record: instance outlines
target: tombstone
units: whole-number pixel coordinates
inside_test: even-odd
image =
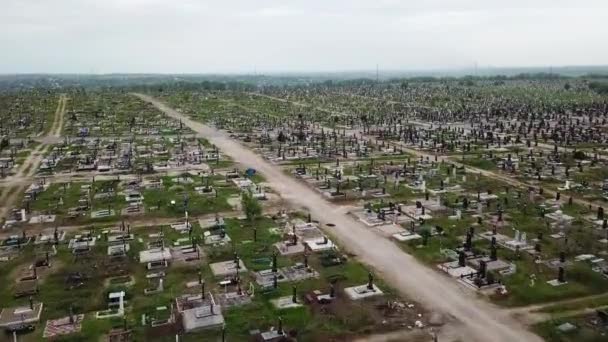
[[[277,253],[275,252],[273,252],[272,261],[272,272],[275,273],[277,272]]]
[[[466,238],[464,247],[465,251],[470,251],[472,247],[472,235],[469,231],[466,236]]]
[[[277,333],[278,335],[282,335],[284,334],[283,329],[283,324],[282,319],[280,316],[278,319],[278,324]]]
[[[482,260],[480,260],[479,265],[479,269],[478,276],[481,278],[485,278],[487,273],[487,265],[486,261]]]
[[[491,261],[496,261],[497,259],[497,250],[496,245],[492,245],[490,249],[490,257]]]
[[[557,279],[559,283],[565,283],[565,272],[563,267],[561,265],[558,269],[558,277]]]
[[[461,267],[465,267],[465,263],[466,257],[464,251],[460,250],[458,254],[458,266]]]

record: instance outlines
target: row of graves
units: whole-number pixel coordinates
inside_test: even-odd
[[[459,183],[467,182],[463,170],[453,166],[449,168],[447,176],[444,178],[438,173],[440,166],[438,162],[423,158],[413,160],[410,156],[404,159],[396,160],[382,160],[378,161],[371,159],[365,162],[343,162],[338,159],[332,164],[302,164],[293,169],[294,176],[304,181],[329,199],[333,200],[374,199],[380,199],[388,197],[392,194],[403,190],[428,192],[435,197],[445,193],[455,193],[463,190]],[[427,179],[432,181],[427,190]]]
[[[97,239],[88,231],[68,239],[66,232],[61,229],[55,228],[41,231],[36,235],[28,236],[24,230],[22,236],[13,236],[3,242],[2,252],[7,258],[1,259],[0,267],[8,274],[6,283],[2,285],[3,290],[13,295],[0,309],[0,328],[7,339],[20,340],[22,334],[34,334],[37,338],[54,339],[61,336],[80,332],[85,315],[75,313],[73,306],[66,303],[67,294],[83,285],[86,277],[79,273],[73,273],[65,269],[67,264],[72,266],[93,251]],[[9,263],[13,268],[4,268],[3,262]],[[69,313],[64,318],[54,316]],[[45,329],[37,330],[41,323]],[[67,249],[71,253],[65,253]]]
[[[9,332],[39,336],[46,339],[57,339],[104,334],[104,340],[116,341],[188,334],[205,338],[245,338],[262,341],[296,340],[300,332],[310,335],[289,310],[311,310],[313,320],[345,319],[355,312],[366,319],[340,334],[355,336],[390,329],[422,329],[433,322],[440,326],[442,319],[430,315],[415,302],[401,300],[374,280],[374,276],[342,252],[319,228],[319,224],[310,220],[294,219],[286,213],[280,213],[275,220],[264,217],[262,225],[251,225],[242,220],[217,218],[192,223],[187,217],[168,226],[132,228],[128,222],[67,234],[62,229],[44,230],[37,236],[14,237],[4,243],[22,254],[30,244],[36,245],[35,263],[22,265],[19,275],[14,278],[15,305],[3,306],[0,312],[0,327]],[[247,327],[228,325],[234,316],[250,315],[264,319],[252,319]],[[335,332],[314,330],[314,338],[330,338]],[[259,312],[261,303],[269,303],[263,314]]]
[[[48,189],[51,184],[46,178],[38,178],[24,191],[20,205],[10,210],[7,219],[5,220],[3,228],[9,228],[11,227],[29,223],[30,224],[51,223],[55,221],[55,215],[49,213],[41,214],[39,215],[32,206],[32,202],[36,200],[41,193]]]
[[[22,165],[25,158],[35,147],[36,142],[30,138],[11,138],[7,136],[0,136],[0,145],[2,146],[0,149],[0,178],[4,178],[15,174],[20,166]]]
[[[339,249],[318,227],[312,220],[292,219],[288,213],[278,213],[274,220],[264,219],[269,224],[250,226],[241,220],[235,219],[224,220],[221,216],[211,219],[198,220],[202,230],[206,261],[210,272],[204,271],[187,283],[188,293],[176,298],[176,310],[181,318],[182,330],[196,334],[202,330],[214,329],[215,333],[209,331],[205,336],[223,336],[237,331],[255,341],[274,341],[295,340],[301,327],[283,320],[283,315],[290,317],[289,310],[312,310],[314,320],[327,316],[342,316],[353,304],[379,316],[385,315],[385,324],[395,327],[398,322],[409,321],[410,329],[426,327],[427,323],[423,313],[416,309],[416,304],[382,300],[385,294],[374,281],[373,274],[369,274],[365,283],[349,285],[353,281],[345,279],[349,275],[337,273],[326,279],[327,270],[342,269],[352,262]],[[259,317],[270,313],[273,318],[269,321],[267,315],[263,326],[250,325],[248,331],[234,327],[226,326],[226,315],[255,315]],[[272,310],[267,313],[254,312],[261,302],[270,302]],[[380,303],[384,303],[378,309],[372,309]],[[368,299],[376,299],[365,304]],[[326,287],[318,287],[324,283]]]
[[[204,214],[216,211],[228,211],[240,205],[239,192],[247,192],[257,199],[275,199],[275,195],[268,193],[264,186],[253,182],[247,175],[236,169],[215,171],[203,165],[205,169],[195,170],[165,172],[166,176],[136,174],[120,175],[97,175],[89,177],[89,181],[80,181],[88,178],[80,178],[78,182],[58,182],[50,184],[50,177],[37,179],[26,192],[21,206],[13,211],[12,218],[6,223],[13,226],[19,223],[40,224],[49,224],[55,222],[58,218],[79,221],[101,220],[113,217],[131,217],[151,212],[161,216],[166,215],[175,216],[189,209],[195,215]]]
[[[496,169],[529,183],[551,188],[570,195],[583,196],[593,199],[601,199],[608,188],[605,184],[605,179],[602,170],[605,162],[595,153],[586,153],[581,150],[574,149],[567,152],[558,150],[556,145],[554,149],[549,151],[545,149],[530,149],[525,153],[513,152],[509,151],[500,153],[495,151],[490,151],[475,158],[493,162]]]
[[[138,137],[134,135],[122,137],[111,137],[77,138],[65,137],[63,141],[55,146],[41,163],[39,171],[43,174],[70,172],[82,174],[90,173],[97,174],[134,172],[149,173],[155,173],[188,168],[196,169],[206,164],[217,164],[223,159],[217,148],[212,146],[205,146],[193,135],[183,135],[179,134],[172,136],[156,136]]]
[[[59,97],[58,94],[39,91],[22,91],[18,92],[4,92],[0,97],[0,107],[2,110],[0,113],[0,140],[24,139],[36,137],[40,135],[51,125],[55,111],[57,107]]]
[[[170,118],[150,104],[128,94],[119,94],[111,92],[95,92],[87,94],[75,94],[72,98],[72,107],[66,114],[65,133],[71,137],[107,136],[142,135],[166,135],[191,132],[180,122]]]
[[[409,227],[410,223],[416,223],[422,220],[429,220],[433,218],[446,216],[452,220],[460,220],[463,215],[463,210],[467,209],[476,204],[472,201],[466,200],[462,208],[452,210],[444,205],[443,197],[460,195],[468,186],[466,174],[456,166],[439,163],[422,158],[413,163],[409,158],[400,165],[387,164],[381,172],[384,179],[384,196],[380,196],[378,204],[372,205],[373,201],[367,203],[362,209],[351,211],[354,216],[368,226],[373,227],[379,227],[386,230],[391,226],[398,231],[392,236],[397,240],[421,237],[412,235],[397,226]],[[392,200],[392,193],[400,193],[402,188],[407,190],[409,195],[402,197],[397,201]],[[495,196],[487,193],[478,193],[480,199]]]
[[[606,263],[608,220],[604,218],[604,209],[599,207],[579,217],[584,221],[575,227],[574,207],[571,199],[564,198],[558,193],[553,197],[549,197],[540,189],[514,190],[509,187],[488,188],[485,192],[470,184],[471,179],[477,183],[484,183],[480,176],[466,174],[456,166],[421,160],[411,174],[405,172],[404,184],[412,191],[410,196],[397,201],[390,197],[367,202],[363,208],[352,210],[350,214],[385,237],[410,246],[414,253],[430,248],[437,249],[435,260],[444,260],[437,267],[470,288],[498,298],[505,298],[509,296],[508,286],[518,270],[517,265],[523,262],[527,265],[521,272],[530,272],[530,283],[525,286],[534,286],[538,276],[545,280],[548,286],[559,287],[568,284],[567,270],[571,269],[577,279],[582,272],[588,276],[590,270],[605,278]],[[589,282],[583,281],[590,294],[595,292]],[[516,222],[511,222],[511,212],[519,215]],[[539,232],[531,222],[536,222],[544,228]],[[562,294],[569,297],[571,290],[565,287]],[[429,247],[429,240],[439,240],[439,247],[436,243]],[[578,234],[584,234],[584,238],[573,237]],[[465,235],[454,236],[459,231]],[[517,227],[521,223],[526,230]]]
[[[457,248],[440,248],[441,256],[449,260],[438,265],[439,269],[472,288],[498,298],[509,298],[509,286],[517,287],[517,296],[523,290],[537,286],[553,288],[565,286],[563,290],[547,290],[558,295],[569,296],[573,293],[568,286],[567,270],[570,269],[575,275],[577,286],[584,286],[591,295],[596,285],[589,282],[603,282],[607,284],[606,279],[601,280],[601,276],[606,276],[605,269],[606,264],[602,256],[606,256],[606,233],[603,216],[603,209],[598,206],[597,215],[588,215],[582,218],[587,221],[579,225],[583,230],[576,228],[573,217],[563,212],[562,207],[567,209],[569,204],[559,198],[547,198],[530,190],[529,198],[523,195],[521,190],[510,192],[507,187],[498,197],[482,199],[478,194],[477,202],[476,210],[466,210],[462,213],[474,220],[466,230],[466,235],[458,237]],[[513,274],[526,272],[530,282],[522,285]],[[547,225],[541,230],[525,231],[518,229],[517,224],[528,229],[537,225]],[[534,204],[535,209],[529,210],[526,204],[521,206],[522,201]],[[542,278],[547,285],[536,285],[537,278]],[[581,243],[580,236],[593,241],[593,243]],[[591,250],[600,251],[601,257],[587,252]],[[509,200],[517,203],[515,207],[510,207]],[[521,218],[510,217],[522,214]],[[524,268],[518,271],[518,265]],[[598,276],[589,275],[595,272]]]
[[[387,84],[374,88],[363,86],[335,87],[330,94],[324,87],[312,87],[303,89],[263,89],[265,94],[289,101],[297,101],[312,108],[324,108],[329,111],[343,113],[338,117],[331,117],[341,123],[347,122],[366,131],[371,124],[376,126],[402,141],[410,141],[414,144],[435,145],[446,152],[458,150],[469,150],[468,142],[475,146],[489,144],[486,148],[515,145],[533,146],[538,144],[579,146],[600,146],[607,140],[603,126],[607,123],[605,98],[597,94],[581,81],[575,86],[551,80],[534,81],[529,83],[513,81],[499,81],[500,85],[481,81],[484,87],[467,87],[455,81],[439,86],[435,84],[422,82],[408,82],[408,86],[403,88],[395,84]],[[423,129],[400,129],[400,124],[412,118],[424,122]],[[556,88],[551,83],[560,84]]]
[[[245,133],[235,136],[265,158],[273,163],[281,164],[299,162],[304,162],[312,160],[323,161],[331,161],[336,159],[351,160],[393,155],[398,156],[405,154],[402,150],[383,141],[374,141],[355,134],[349,134],[344,130],[331,130],[323,128],[317,130],[313,128],[304,130],[298,127],[283,127],[261,132]]]

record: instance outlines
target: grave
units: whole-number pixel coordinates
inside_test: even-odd
[[[271,302],[275,308],[280,309],[278,310],[297,308],[302,306],[302,305],[297,299],[296,287],[294,285],[293,289],[292,294],[291,296],[278,297],[280,298],[272,299]]]
[[[382,295],[384,293],[373,283],[371,289],[366,285],[362,285],[350,287],[345,288],[344,291],[351,300],[359,300],[371,297],[376,296]]]
[[[176,298],[177,310],[181,317],[182,325],[185,332],[190,332],[208,329],[213,329],[222,327],[224,324],[224,318],[221,312],[221,306],[217,305],[213,296],[209,293],[203,299],[201,295],[195,296],[189,296],[187,295]]]
[[[368,275],[368,283],[363,285],[355,286],[344,288],[344,291],[351,300],[359,300],[371,297],[376,296],[382,295],[383,293],[373,282],[373,277],[370,272]]]
[[[140,251],[139,256],[140,263],[147,263],[163,261],[172,260],[172,255],[170,249],[166,248],[156,248]]]
[[[292,240],[288,240],[290,241],[283,241],[275,243],[274,245],[277,249],[281,255],[292,255],[304,253],[305,249],[305,245],[297,242],[294,244]]]
[[[52,320],[47,320],[45,328],[43,334],[43,338],[49,339],[53,339],[59,336],[72,334],[81,332],[82,326],[82,322],[84,319],[84,314],[78,314]]]
[[[30,301],[29,306],[9,308],[3,308],[0,312],[0,327],[10,331],[15,330],[25,330],[29,326],[33,326],[39,322],[43,307],[43,303],[34,303],[30,296]]]
[[[405,230],[404,232],[393,234],[392,237],[396,240],[402,242],[404,242],[421,239],[423,237],[417,233],[413,233],[409,231]]]
[[[238,271],[238,273],[242,273],[247,272],[247,270],[242,260],[240,258],[238,261],[239,268],[238,269],[234,260],[213,263],[209,265],[211,269],[214,276],[217,277],[224,277],[236,275]]]
[[[463,266],[457,261],[452,261],[437,265],[439,266],[437,267],[454,278],[460,278],[465,275],[466,275],[478,272],[475,269],[468,266],[466,264]]]
[[[225,245],[231,242],[232,241],[230,237],[223,230],[218,234],[213,234],[209,231],[205,231],[203,234],[205,240],[204,240],[206,245]]]
[[[337,247],[334,243],[325,236],[322,236],[324,237],[310,239],[306,239],[303,243],[307,246],[310,251],[315,252],[320,252],[324,251],[331,250]]]
[[[95,318],[100,319],[118,317],[123,317],[125,310],[124,305],[126,293],[123,291],[118,292],[110,292],[108,295],[108,309],[96,312]]]

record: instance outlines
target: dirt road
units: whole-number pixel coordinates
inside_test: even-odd
[[[329,203],[318,193],[284,173],[276,166],[271,164],[230,138],[227,134],[192,120],[155,99],[141,94],[134,94],[140,98],[151,103],[169,116],[179,120],[198,133],[205,135],[209,140],[238,162],[257,169],[268,179],[269,185],[287,201],[294,205],[308,209],[314,217],[335,224],[334,228],[323,227],[348,250],[358,256],[361,261],[372,267],[393,287],[401,293],[424,304],[431,309],[443,312],[462,322],[467,341],[477,341],[482,342],[543,341],[539,337],[531,333],[520,323],[503,310],[476,297],[474,293],[422,264],[413,257],[405,253],[392,242],[376,234],[358,222],[343,213],[339,207]]]
[[[34,148],[17,170],[15,174],[6,178],[6,182],[10,185],[3,188],[0,194],[0,198],[2,205],[0,208],[0,222],[7,218],[9,212],[23,193],[32,182],[31,181],[36,173],[41,163],[51,146],[46,140],[46,138],[56,138],[60,137],[68,98],[64,95],[60,95],[57,108],[53,120],[51,128],[46,136],[41,139],[42,143]]]

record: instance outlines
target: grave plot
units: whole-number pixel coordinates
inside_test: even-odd
[[[39,143],[32,139],[28,138],[9,138],[5,135],[0,135],[0,143],[2,146],[0,149],[0,179],[11,176],[15,176],[20,171],[28,171],[29,166],[26,164],[26,160],[31,154],[34,151],[38,148]]]
[[[226,181],[222,176],[207,174],[200,175],[192,173],[183,173],[172,177],[166,176],[161,178],[159,186],[148,187],[142,192],[144,199],[144,205],[151,214],[165,216],[184,216],[185,211],[192,216],[230,211],[232,208],[227,201],[230,197],[238,194],[239,190]],[[200,191],[200,188],[212,187],[213,191],[209,192]]]
[[[55,112],[57,108],[60,95],[53,92],[49,93],[36,91],[22,91],[14,93],[4,93],[0,95],[0,108],[4,108],[0,113],[0,136],[14,143],[20,139],[24,139],[36,137],[48,131],[52,123]]]
[[[190,132],[182,124],[165,116],[149,104],[127,94],[121,94],[99,91],[100,92],[80,93],[74,94],[67,113],[64,131],[66,135],[77,137],[94,137],[136,135],[176,135]]]
[[[542,337],[548,340],[560,338],[563,341],[574,341],[583,339],[588,340],[601,340],[605,338],[608,333],[608,326],[606,318],[606,310],[600,309],[593,312],[566,317],[539,323],[534,326],[534,331]]]
[[[437,264],[438,268],[473,289],[487,295],[496,302],[507,305],[514,305],[555,300],[559,298],[570,298],[583,288],[590,293],[596,293],[596,286],[605,282],[602,278],[602,261],[593,255],[586,259],[585,253],[595,243],[586,232],[590,223],[582,221],[575,225],[584,230],[573,228],[573,221],[562,211],[571,212],[568,203],[557,204],[557,209],[547,210],[546,197],[526,196],[519,190],[493,189],[489,197],[488,192],[466,193],[454,196],[446,195],[443,201],[450,208],[461,210],[459,220],[444,214],[428,220],[412,222],[401,240],[405,241],[401,246],[423,260]],[[406,237],[416,232],[421,238],[409,241]],[[571,284],[573,277],[579,282],[575,285]],[[570,258],[566,257],[565,250],[570,250]],[[567,237],[578,241],[573,244]],[[586,260],[596,260],[595,264]]]
[[[403,180],[401,169],[397,164],[401,163],[404,159],[375,161],[372,157],[368,163],[359,161],[353,162],[341,162],[338,158],[334,164],[302,164],[290,170],[294,176],[303,180],[308,184],[322,193],[329,199],[351,200],[360,199],[376,199],[389,197],[391,192],[397,192],[399,185]]]
[[[378,300],[372,298],[359,300],[350,299],[345,289],[368,284],[368,272],[360,265],[341,254],[334,248],[313,254],[309,251],[303,254],[281,255],[275,244],[294,232],[302,240],[323,236],[314,223],[297,218],[272,220],[263,216],[253,222],[247,220],[223,219],[204,221],[199,224],[210,230],[224,230],[231,239],[231,244],[206,246],[209,263],[197,279],[192,275],[187,287],[192,300],[201,300],[201,291],[213,293],[213,298],[222,305],[222,314],[227,321],[237,318],[252,317],[252,322],[238,329],[232,328],[227,324],[226,336],[238,336],[242,338],[282,336],[274,325],[280,318],[285,323],[285,337],[299,329],[293,315],[305,315],[312,321],[343,318],[353,309],[361,318],[365,326],[350,327],[351,331],[344,330],[340,335],[350,336],[366,329],[380,329],[383,319],[390,321],[389,327],[397,328],[401,323],[414,329],[426,326],[425,312],[417,309],[417,305],[410,302],[410,306],[374,283],[374,287]],[[335,284],[334,300],[324,299],[324,292],[329,299],[330,284]],[[221,331],[201,332],[202,336],[219,336]],[[218,267],[227,265],[231,272],[217,272]],[[321,336],[322,332],[312,334],[312,338]],[[285,232],[285,235],[272,233],[276,231]],[[422,313],[422,318],[418,317],[417,313]],[[307,313],[312,307],[313,313]],[[242,267],[237,270],[237,263]],[[387,300],[392,301],[388,307]]]
[[[17,229],[2,241],[0,274],[25,266],[27,274],[14,273],[20,282],[0,282],[2,307],[34,312],[38,302],[45,307],[32,339],[54,333],[77,339],[172,339],[177,332],[189,331],[185,337],[200,340],[244,340],[257,339],[348,340],[399,329],[419,330],[440,320],[409,299],[401,298],[325,235],[310,216],[280,213],[273,219],[262,215],[260,201],[268,209],[277,204],[254,169],[239,169],[214,146],[139,99],[121,92],[89,91],[70,94],[63,130],[66,136],[51,142],[32,185],[21,195],[25,200],[10,214],[15,228],[27,227],[26,235]],[[216,126],[330,199],[359,206],[351,214],[413,255],[502,306],[526,305],[602,293],[607,285],[606,249],[608,237],[601,199],[605,194],[605,100],[579,79],[499,80],[473,78],[464,80],[378,82],[374,85],[309,84],[305,87],[261,87],[248,92],[208,83],[205,90],[164,89],[155,93],[183,112]],[[18,102],[9,101],[10,113],[2,114],[0,166],[10,174],[36,146],[35,127],[47,123],[35,100],[25,101],[21,94]],[[574,330],[602,334],[600,314],[592,318],[575,317],[549,327],[563,338]],[[45,250],[50,251],[51,271],[45,274]],[[244,212],[241,219],[229,218],[236,210]],[[89,224],[83,229],[63,227]],[[46,109],[55,110],[55,98]]]
[[[446,80],[446,87],[427,82],[386,82],[386,86],[371,87],[343,85],[301,88],[268,87],[260,90],[261,95],[215,92],[169,93],[161,96],[194,117],[217,125],[270,161],[286,165],[284,170],[325,194],[328,199],[363,199],[368,203],[351,213],[379,233],[392,238],[404,249],[429,264],[438,265],[452,276],[503,305],[520,305],[575,297],[595,293],[604,285],[605,223],[599,203],[588,209],[576,202],[581,197],[596,201],[603,194],[602,153],[600,145],[606,135],[599,127],[605,124],[603,99],[577,80],[541,80],[532,82],[508,79],[498,82],[473,78],[469,80]],[[226,261],[236,251],[250,270],[248,276],[266,277],[263,282],[282,290],[276,298],[291,297],[292,286],[283,272],[282,261],[300,262],[303,238],[289,227],[277,235],[270,250],[259,248],[260,256],[252,266],[239,250],[238,232],[226,231],[231,241],[218,247]],[[331,251],[310,256],[329,264],[345,262],[339,252]],[[274,329],[262,328],[269,338],[281,337],[290,326],[275,318]],[[326,287],[313,293],[323,299],[331,290]],[[272,273],[273,251],[278,253],[277,270]],[[366,285],[363,277],[346,288]],[[248,240],[257,233],[247,230]],[[555,280],[558,287],[547,283]]]

